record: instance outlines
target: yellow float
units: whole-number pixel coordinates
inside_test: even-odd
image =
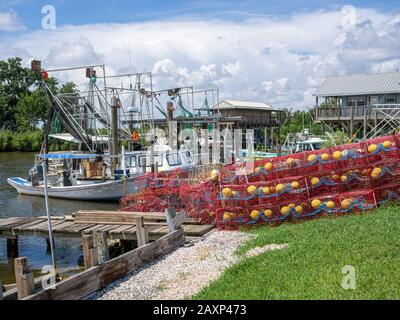
[[[250,215],[253,220],[257,219],[259,217],[260,213],[258,210],[255,210],[251,211]]]
[[[340,178],[341,182],[344,183],[348,181],[348,176],[346,175],[342,175]]]
[[[333,209],[335,207],[335,203],[332,201],[328,201],[327,200],[326,205],[329,209]]]
[[[311,206],[315,209],[319,208],[321,204],[321,201],[318,199],[314,199],[313,201],[312,199]]]
[[[247,190],[248,193],[253,195],[256,194],[257,190],[257,187],[253,185],[252,185],[248,187]]]
[[[285,187],[284,184],[277,184],[275,187],[276,192],[279,193],[283,191],[284,191]]]
[[[317,158],[318,157],[314,154],[310,154],[307,159],[308,162],[315,162]]]
[[[273,169],[273,164],[269,162],[264,165],[265,170],[269,172],[270,171]]]
[[[335,151],[333,154],[333,155],[334,160],[338,160],[337,161],[341,159],[343,155],[341,151]]]
[[[382,172],[382,169],[378,167],[377,167],[373,169],[371,173],[371,178],[375,179],[379,178]]]
[[[320,181],[318,177],[314,177],[311,179],[311,183],[313,186],[317,185]]]
[[[291,187],[294,189],[298,189],[300,187],[300,183],[298,181],[294,181],[291,183]]]
[[[282,207],[280,211],[282,215],[286,216],[289,212],[290,211],[290,207],[289,206],[285,206],[283,207]]]
[[[324,161],[328,161],[330,159],[330,155],[328,153],[324,153],[321,155],[321,159]]]
[[[373,153],[377,150],[377,146],[376,144],[372,144],[368,146],[368,151],[371,155]]]
[[[223,196],[226,198],[232,197],[233,196],[233,192],[232,189],[228,188],[224,188],[222,191]]]
[[[296,206],[295,209],[296,213],[302,213],[303,211],[303,207],[299,205],[300,206]]]
[[[270,188],[268,187],[264,187],[262,190],[263,193],[265,194],[269,194],[270,192]]]
[[[264,211],[264,215],[269,218],[270,217],[271,217],[273,213],[272,210],[268,209],[267,209],[265,210]]]
[[[224,221],[228,221],[232,220],[233,216],[233,214],[229,212],[225,212],[223,215],[223,219]]]
[[[385,149],[386,147],[386,149],[391,147],[392,145],[393,144],[389,141],[384,141],[383,144],[382,144]]]
[[[352,200],[350,199],[346,199],[342,201],[341,202],[341,207],[344,209],[346,209],[350,207]]]

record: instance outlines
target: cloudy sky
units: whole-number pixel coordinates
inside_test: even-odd
[[[193,85],[197,88],[219,88],[221,98],[225,98],[262,101],[277,107],[304,108],[315,103],[312,94],[325,78],[334,75],[367,72],[393,72],[400,68],[400,1],[353,1],[303,0],[299,1],[257,0],[232,1],[222,0],[187,1],[139,0],[56,1],[0,0],[0,60],[19,55],[27,66],[32,58],[41,59],[44,68],[53,68],[92,64],[107,64],[109,74],[133,71],[138,72],[153,71],[157,89]],[[55,20],[46,19],[46,4],[55,7]],[[62,81],[71,79],[79,83],[77,72],[59,75]],[[48,30],[51,20],[54,28]]]

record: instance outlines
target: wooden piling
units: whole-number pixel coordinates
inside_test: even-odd
[[[176,211],[175,208],[169,208],[167,209],[166,210],[166,218],[169,230],[169,232],[171,232],[175,231],[175,226],[173,220],[174,219],[176,215]]]
[[[7,257],[12,259],[17,258],[19,253],[18,244],[18,237],[15,237],[11,238],[7,238]]]
[[[182,223],[186,220],[186,216],[185,213],[176,214],[176,209],[174,208],[168,208],[166,211],[167,225],[168,223],[169,232],[172,232],[177,230],[181,228]]]
[[[91,235],[84,235],[82,238],[82,248],[84,260],[84,269],[86,270],[97,265],[98,265],[98,259],[97,250],[94,246],[93,236]]]
[[[350,114],[349,131],[349,138],[352,139],[353,139],[354,116],[354,106],[351,106],[350,109]]]
[[[141,247],[147,244],[149,241],[148,229],[147,228],[144,224],[144,218],[142,217],[137,217],[136,220],[136,229],[137,241],[138,247]]]
[[[97,260],[100,265],[108,260],[109,260],[109,254],[107,240],[107,233],[103,231],[93,231],[92,236],[93,234],[93,238],[94,246],[97,250]]]
[[[2,283],[0,278],[0,301],[3,300],[3,288]]]
[[[14,260],[16,282],[18,295],[18,299],[22,299],[34,293],[35,288],[34,283],[34,276],[28,265],[28,261],[27,257],[21,257]]]

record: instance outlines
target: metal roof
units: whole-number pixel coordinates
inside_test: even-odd
[[[317,89],[313,96],[341,96],[362,95],[377,94],[400,93],[400,72],[395,72],[391,73],[360,74],[340,76],[329,78]]]
[[[213,109],[252,109],[267,110],[271,110],[274,109],[270,106],[264,103],[260,102],[249,101],[231,100],[224,100],[214,106]]]

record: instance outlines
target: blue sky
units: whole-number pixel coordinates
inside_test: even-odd
[[[11,10],[17,14],[22,24],[29,30],[40,29],[42,16],[41,9],[44,5],[54,5],[57,11],[57,21],[58,25],[71,24],[116,23],[139,22],[155,20],[163,20],[183,17],[240,20],[259,15],[266,15],[274,17],[289,15],[295,12],[301,12],[336,9],[348,4],[358,7],[374,8],[381,11],[399,10],[400,4],[398,0],[373,1],[369,0],[344,1],[340,0],[333,1],[327,0],[294,0],[290,1],[272,0],[244,0],[240,1],[214,0],[194,0],[190,1],[184,0],[167,1],[163,0],[90,0],[86,1],[78,0],[0,0],[0,11],[7,11]]]
[[[361,0],[350,1],[304,0],[300,1],[256,0],[233,1],[221,0],[190,1],[142,0],[99,0],[95,1],[61,0],[0,0],[0,60],[17,56],[22,58],[25,65],[29,66],[31,59],[40,59],[46,69],[97,64],[106,64],[108,74],[119,74],[133,71],[152,72],[155,88],[161,89],[182,86],[192,85],[196,88],[219,88],[221,98],[260,101],[276,107],[305,108],[314,104],[313,92],[328,77],[340,74],[376,72],[392,72],[400,69],[400,0],[379,1]],[[56,30],[42,30],[42,6],[50,4],[56,7]],[[72,80],[79,84],[87,80],[78,73],[64,73],[57,76],[61,82]]]

